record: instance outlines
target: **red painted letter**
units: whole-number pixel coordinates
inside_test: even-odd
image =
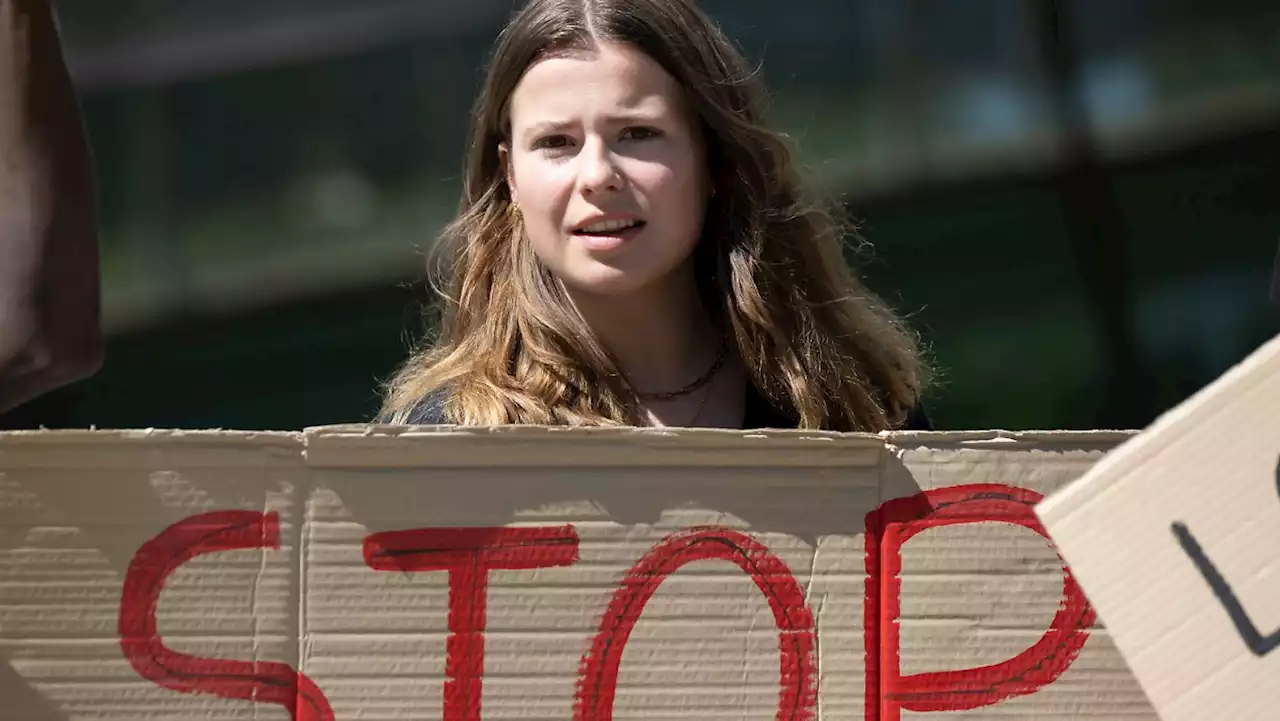
[[[573,526],[559,527],[433,528],[371,534],[364,542],[365,562],[375,570],[410,572],[421,571],[447,571],[449,575],[449,636],[446,643],[446,680],[443,697],[443,718],[460,721],[478,721],[480,717],[488,572],[499,569],[528,569],[570,565],[577,560],[578,538]]]
[[[902,562],[900,549],[911,537],[927,529],[951,525],[990,522],[1016,524],[1048,538],[1032,509],[1042,496],[1030,490],[994,484],[946,487],[887,502],[867,517],[866,651],[867,655],[866,691],[868,718],[899,721],[903,709],[919,712],[963,710],[987,706],[1011,697],[1030,694],[1053,682],[1069,667],[1089,637],[1087,629],[1094,623],[1095,613],[1068,570],[1064,567],[1063,601],[1045,634],[1032,646],[1008,661],[978,668],[900,676],[899,625]]]
[[[785,564],[764,546],[746,535],[730,529],[696,529],[671,535],[647,554],[631,569],[606,610],[598,633],[588,654],[582,660],[575,710],[576,721],[609,721],[612,717],[618,672],[624,647],[646,604],[668,575],[690,562],[711,559],[731,561],[751,577],[768,601],[779,630],[781,683],[777,719],[791,721],[812,719],[817,694],[814,621],[802,590]]]
[[[131,665],[142,677],[165,688],[189,694],[211,694],[219,697],[275,703],[286,708],[294,720],[332,721],[334,717],[324,694],[304,675],[281,663],[239,661],[196,657],[170,650],[157,633],[156,611],[166,579],[183,563],[202,554],[234,549],[279,548],[278,515],[247,511],[222,511],[198,515],[179,521],[143,545],[134,556],[125,578],[118,621],[121,648]]]

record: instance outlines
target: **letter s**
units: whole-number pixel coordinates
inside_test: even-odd
[[[308,678],[284,663],[243,661],[196,657],[168,649],[157,632],[156,611],[166,579],[181,565],[199,555],[227,550],[280,547],[278,514],[236,510],[212,512],[188,517],[170,526],[140,547],[129,566],[124,582],[118,620],[118,632],[123,653],[138,675],[162,687],[189,694],[209,694],[224,698],[265,702],[284,706],[294,721],[333,721],[334,715],[323,692]]]

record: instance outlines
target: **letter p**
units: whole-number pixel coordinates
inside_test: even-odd
[[[922,712],[970,710],[1022,695],[1028,695],[1053,682],[1069,667],[1088,639],[1088,628],[1095,622],[1095,613],[1065,565],[1061,606],[1046,631],[1036,643],[1014,657],[997,664],[961,670],[901,676],[899,619],[901,607],[902,548],[913,536],[928,529],[952,525],[995,522],[1019,525],[1048,538],[1033,509],[1043,496],[1031,490],[996,484],[978,484],[934,489],[906,498],[891,500],[866,517],[867,579],[865,622],[867,663],[866,688],[868,718],[899,721],[903,710]]]

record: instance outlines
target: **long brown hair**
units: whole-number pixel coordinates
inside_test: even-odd
[[[713,194],[707,208],[703,235],[694,251],[695,276],[707,311],[731,336],[751,380],[772,405],[794,417],[800,428],[874,432],[898,425],[916,403],[925,374],[914,336],[894,313],[851,275],[842,252],[847,229],[834,209],[803,192],[787,142],[762,122],[765,89],[751,66],[692,0],[531,0],[501,33],[472,117],[472,135],[460,212],[434,246],[433,286],[442,299],[436,337],[408,360],[388,384],[381,418],[403,423],[427,394],[447,387],[446,416],[460,424],[634,424],[638,418],[610,357],[567,301],[562,287],[535,258],[512,204],[498,147],[509,139],[508,101],[526,69],[545,54],[605,42],[627,44],[649,55],[682,85],[705,140]]]

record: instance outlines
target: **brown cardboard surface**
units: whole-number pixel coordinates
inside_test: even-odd
[[[1280,464],[1280,341],[1279,337],[1098,463],[1083,477],[1043,502],[1037,510],[1095,605],[1151,701],[1165,721],[1274,718],[1280,705],[1280,551]]]
[[[157,630],[172,649],[207,656],[297,664],[297,502],[305,474],[300,437],[281,434],[158,432],[100,433],[0,433],[0,701],[4,718],[26,720],[180,718],[210,719],[287,718],[282,709],[252,702],[180,694],[144,679],[125,658],[120,625],[125,578],[143,546],[171,524],[204,512],[277,513],[279,520],[279,548],[230,550],[189,560],[170,576],[154,614]],[[146,603],[135,604],[130,623],[145,622]],[[149,566],[156,568],[172,557],[161,550]]]
[[[1078,477],[1127,435],[1114,433],[908,433],[877,436],[798,432],[515,428],[485,429],[342,426],[287,433],[102,431],[0,434],[0,697],[14,704],[5,719],[358,719],[887,719],[1155,719],[1153,713],[1038,527],[1031,504]]]

